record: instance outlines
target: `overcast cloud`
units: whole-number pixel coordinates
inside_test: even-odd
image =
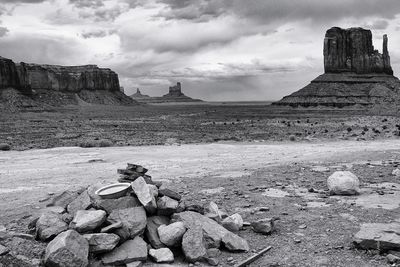
[[[395,73],[400,71],[400,49],[396,44],[400,43],[400,6],[397,0],[341,0],[331,1],[309,0],[104,0],[0,0],[0,55],[17,61],[70,65],[91,64],[112,68],[119,74],[121,83],[130,95],[139,86],[144,94],[164,95],[170,85],[181,81],[186,95],[207,100],[275,100],[304,86],[312,79],[323,72],[322,51],[323,39],[326,29],[335,26],[345,27],[360,26],[373,30],[375,47],[381,49],[382,35],[387,32],[389,39],[389,48]]]

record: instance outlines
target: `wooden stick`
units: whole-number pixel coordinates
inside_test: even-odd
[[[268,246],[256,254],[250,257],[236,265],[234,266],[237,267],[244,267],[248,266],[248,265],[261,257],[272,248],[272,246]]]

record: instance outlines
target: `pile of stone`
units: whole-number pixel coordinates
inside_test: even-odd
[[[54,197],[48,206],[47,211],[31,223],[30,227],[36,232],[37,239],[48,242],[43,261],[45,266],[86,266],[97,262],[107,266],[117,266],[127,264],[127,266],[138,266],[149,259],[158,263],[170,263],[182,255],[185,261],[192,263],[205,262],[211,265],[218,265],[219,248],[234,252],[246,252],[250,249],[247,241],[235,233],[243,227],[242,217],[238,214],[228,215],[220,211],[215,203],[211,202],[205,207],[197,205],[190,205],[186,206],[180,194],[159,183],[153,182],[150,176],[146,175],[147,169],[135,164],[129,164],[126,169],[117,171],[121,174],[120,181],[131,182],[130,191],[124,196],[114,199],[104,199],[95,194],[98,187],[93,186],[77,191],[66,191]],[[268,234],[273,230],[273,220],[267,219],[252,223],[252,227],[257,232]]]

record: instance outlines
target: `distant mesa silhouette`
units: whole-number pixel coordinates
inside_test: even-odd
[[[170,86],[169,88],[169,92],[166,94],[160,97],[150,97],[147,95],[143,95],[138,88],[136,93],[130,96],[131,97],[135,100],[139,102],[152,103],[157,103],[178,102],[199,102],[203,101],[199,99],[194,99],[187,96],[182,92],[182,87],[180,82],[176,82],[178,83],[174,86]]]
[[[325,73],[313,80],[309,85],[277,102],[273,103],[275,105],[302,106],[306,107],[313,106],[323,106],[342,107],[354,105],[360,105],[365,106],[386,103],[399,103],[400,81],[393,75],[388,48],[388,36],[383,34],[382,54],[375,50],[372,41],[372,34],[370,30],[361,28],[355,28],[343,29],[338,27],[334,27],[326,31],[324,42],[324,49],[323,49]]]

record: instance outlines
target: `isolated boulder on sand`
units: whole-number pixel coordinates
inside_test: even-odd
[[[359,185],[360,187],[360,183],[358,178],[352,173],[348,171],[335,171],[327,180],[327,184],[331,195],[354,195],[359,194],[360,190]]]
[[[81,267],[85,267],[88,265],[88,261],[89,245],[86,239],[74,230],[69,230],[60,234],[53,240],[47,245],[45,253],[44,260],[45,266],[58,267],[68,267],[72,266]]]

